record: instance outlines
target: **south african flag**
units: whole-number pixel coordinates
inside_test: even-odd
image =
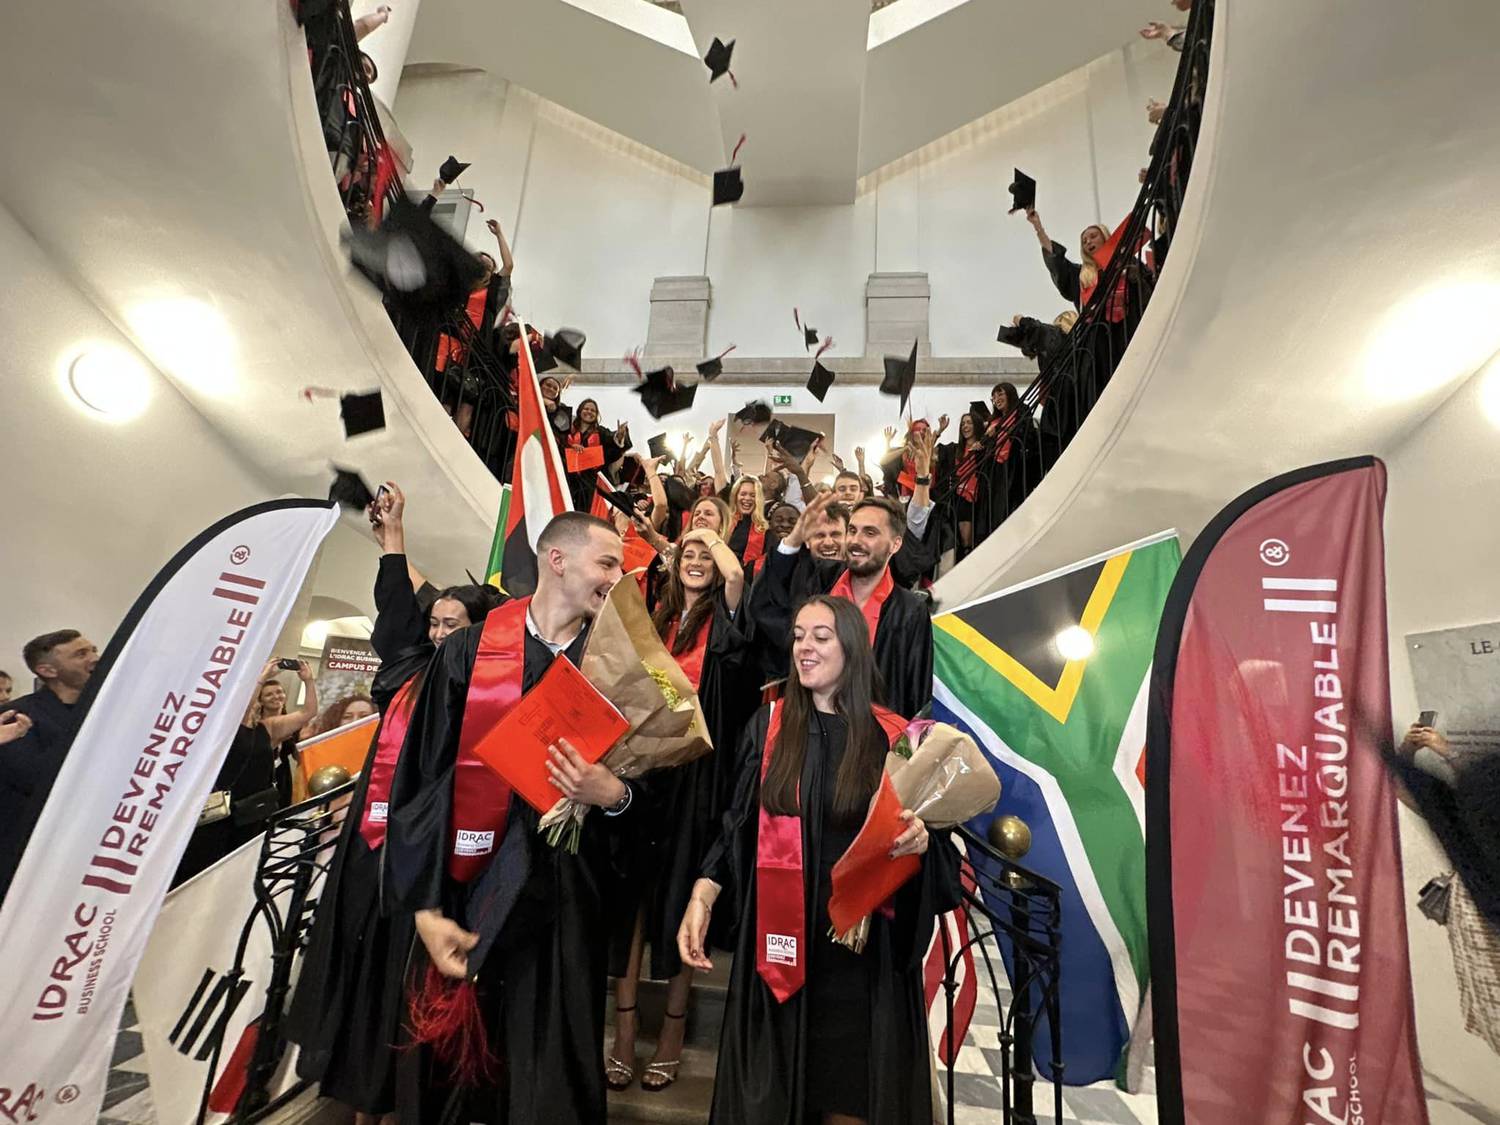
[[[1003,786],[998,808],[970,825],[983,836],[992,818],[1013,813],[1030,826],[1033,844],[1022,864],[1063,886],[1061,1006],[1063,1082],[1077,1086],[1116,1076],[1148,983],[1144,830],[1144,749],[1149,674],[1161,611],[1182,555],[1175,533],[1168,532],[975,601],[935,618],[933,717],[967,730],[992,760]],[[1050,1029],[1043,1023],[1034,1037],[1039,1075],[1051,1075]]]

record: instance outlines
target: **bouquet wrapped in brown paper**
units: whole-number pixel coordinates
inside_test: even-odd
[[[612,590],[592,625],[579,668],[587,680],[619,710],[629,724],[628,730],[600,761],[621,779],[636,778],[649,771],[684,764],[713,750],[707,726],[695,689],[656,633],[638,583],[628,573]],[[547,832],[549,842],[576,851],[587,807],[563,797],[540,819],[539,830]]]
[[[993,808],[1000,797],[1000,781],[974,740],[951,725],[922,719],[911,722],[887,755],[881,786],[859,834],[833,869],[829,911],[834,939],[858,951],[863,949],[869,933],[870,915],[921,865],[889,859],[887,852],[903,826],[898,813],[910,808],[929,829],[948,829]]]

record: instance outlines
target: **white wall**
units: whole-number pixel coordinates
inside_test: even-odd
[[[1063,308],[1044,271],[1035,238],[1022,216],[1006,216],[1011,168],[1020,165],[1039,180],[1039,206],[1052,236],[1075,248],[1079,229],[1096,221],[1113,226],[1132,206],[1152,133],[1143,113],[1147,96],[1168,96],[1178,56],[1157,44],[1140,42],[1113,53],[865,178],[856,202],[840,207],[718,208],[709,214],[707,179],[682,165],[479,71],[413,67],[403,77],[395,114],[415,153],[414,183],[425,191],[436,167],[450,152],[475,165],[462,180],[503,223],[516,248],[516,300],[527,317],[542,325],[575,324],[590,333],[589,356],[611,359],[644,342],[653,277],[708,272],[715,290],[708,329],[710,350],[737,343],[740,356],[786,356],[800,343],[789,312],[795,304],[837,342],[831,356],[864,355],[864,283],[871,271],[925,270],[932,284],[931,337],[936,356],[1014,354],[995,343],[995,327],[1017,311],[1050,316]],[[468,242],[480,249],[490,238],[475,215]],[[747,178],[754,174],[752,137],[742,160]]]
[[[152,401],[136,421],[113,423],[86,409],[62,384],[66,365],[85,344],[108,344],[134,350],[92,303],[53,267],[42,250],[7,210],[0,208],[0,261],[6,262],[7,283],[0,293],[0,383],[5,389],[0,425],[0,472],[8,499],[0,543],[0,666],[14,674],[18,693],[29,689],[30,677],[20,659],[20,648],[32,636],[58,628],[78,628],[103,648],[120,619],[149,580],[186,541],[227,512],[272,496],[258,477],[240,461],[166,380],[148,367]]]
[[[1419,713],[1404,638],[1410,633],[1500,620],[1500,421],[1500,360],[1492,360],[1486,370],[1464,382],[1440,409],[1386,458],[1390,480],[1385,521],[1393,712],[1398,732]],[[1500,1108],[1500,1066],[1483,1041],[1464,1032],[1446,931],[1427,920],[1414,907],[1415,892],[1435,873],[1451,868],[1420,818],[1403,807],[1401,824],[1408,925],[1422,1060],[1426,1069],[1492,1108]]]

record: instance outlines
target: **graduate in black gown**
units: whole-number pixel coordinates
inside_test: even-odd
[[[446,987],[447,1009],[482,1024],[490,1066],[477,1066],[473,1044],[457,1058],[438,1045],[405,1051],[399,1059],[398,1110],[403,1125],[442,1120],[530,1125],[603,1122],[606,1113],[602,1058],[608,931],[604,894],[623,838],[648,811],[640,783],[621,781],[600,764],[590,766],[561,739],[547,768],[560,794],[590,806],[577,855],[553,846],[537,830],[539,814],[519,797],[496,799],[499,778],[472,754],[472,746],[560,656],[579,662],[590,622],[621,575],[621,537],[607,522],[574,511],[555,517],[538,538],[538,590],[493,609],[484,624],[456,632],[442,644],[428,669],[396,768],[382,869],[386,910],[414,912],[419,942],[409,979],[416,991],[412,1024],[443,1023],[438,1003]]]
[[[767,555],[764,572],[751,592],[750,609],[757,631],[773,641],[789,636],[794,607],[808,595],[827,593],[850,598],[866,617],[878,672],[883,680],[883,701],[900,715],[915,716],[931,699],[933,641],[928,600],[897,583],[892,576],[892,558],[902,547],[906,518],[895,501],[877,498],[859,502],[851,513],[845,547],[847,562],[817,558],[804,548],[812,530],[823,522],[834,494],[824,492],[810,501],[790,534]]]
[[[640,1079],[646,1090],[662,1090],[677,1080],[692,971],[679,960],[676,937],[703,855],[717,836],[732,776],[739,735],[758,701],[758,683],[750,668],[750,638],[741,606],[745,577],[737,558],[715,530],[699,526],[682,534],[652,616],[656,629],[698,693],[714,751],[660,776],[655,831],[641,836],[627,883],[635,901],[623,902],[614,919],[616,927],[611,953],[611,974],[617,976],[615,1041],[605,1061],[606,1081],[612,1089],[625,1089],[634,1078],[637,984],[642,970],[643,946],[650,944],[649,977],[669,981],[664,1024],[657,1039],[657,1052]],[[723,502],[712,496],[699,502],[705,516],[719,516]]]
[[[954,907],[959,900],[958,854],[941,832],[930,838],[921,820],[905,810],[906,828],[892,842],[892,855],[922,855],[922,870],[891,898],[892,913],[873,915],[868,940],[861,953],[832,941],[827,907],[833,866],[856,836],[881,777],[887,748],[905,722],[873,704],[874,670],[862,615],[848,600],[817,595],[804,604],[795,620],[791,674],[784,699],[757,712],[740,744],[738,776],[719,839],[708,852],[679,933],[680,956],[696,969],[711,969],[706,942],[711,924],[723,913],[737,923],[733,965],[720,1043],[711,1121],[724,1125],[813,1125],[849,1121],[886,1125],[924,1125],[931,1120],[930,1062],[921,966],[936,915]],[[800,844],[800,865],[785,860]]]
[[[395,763],[424,673],[435,649],[449,634],[482,620],[500,598],[490,586],[456,586],[440,592],[426,610],[413,587],[423,580],[408,564],[404,539],[404,495],[390,481],[371,515],[375,533],[384,548],[373,591],[377,614],[370,642],[382,662],[372,684],[372,695],[383,718],[359,777],[328,872],[288,1020],[288,1037],[299,1044],[298,1076],[320,1082],[320,1093],[354,1108],[359,1125],[395,1111],[396,1052],[404,1010],[404,973],[415,935],[410,914],[382,917],[379,898],[379,865]]]

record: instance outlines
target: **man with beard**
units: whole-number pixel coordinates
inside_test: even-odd
[[[804,549],[815,529],[822,528],[835,501],[832,492],[813,497],[789,535],[767,557],[764,573],[751,594],[751,612],[765,642],[767,665],[788,648],[792,615],[803,598],[819,592],[847,598],[862,610],[868,626],[876,663],[885,683],[884,703],[899,714],[911,718],[930,700],[933,645],[931,620],[926,598],[896,583],[890,572],[891,557],[900,550],[907,524],[899,503],[879,497],[858,502],[849,515],[843,558],[833,557],[831,543],[823,541],[824,558]],[[785,675],[786,664],[783,658],[779,673]]]
[[[42,685],[37,691],[9,702],[4,709],[25,715],[31,727],[25,736],[10,743],[0,755],[0,805],[7,813],[0,821],[0,903],[2,901],[84,715],[79,701],[100,657],[96,646],[76,630],[66,629],[36,637],[23,647],[23,661]]]
[[[600,764],[590,765],[562,738],[551,749],[549,772],[559,795],[593,806],[576,855],[538,835],[539,815],[478,758],[475,748],[560,655],[579,664],[591,621],[622,574],[622,541],[609,522],[571,511],[554,517],[537,540],[538,582],[534,596],[510,599],[480,623],[450,635],[432,659],[391,784],[382,888],[387,912],[413,912],[420,944],[413,961],[411,1026],[416,1040],[432,1049],[404,1051],[398,1078],[398,1112],[404,1125],[449,1120],[531,1125],[604,1121],[605,1093],[601,1061],[608,932],[604,896],[613,840],[644,814],[635,783],[624,782]]]

